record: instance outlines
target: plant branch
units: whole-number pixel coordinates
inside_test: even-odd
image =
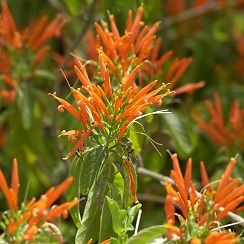
[[[138,167],[136,170],[138,174],[139,175],[146,176],[156,180],[157,181],[158,181],[163,185],[164,185],[164,181],[167,181],[172,184],[175,185],[174,181],[171,178],[158,173],[156,173],[143,167]]]
[[[137,196],[139,200],[139,202],[144,201],[153,202],[161,204],[164,204],[165,202],[165,198],[164,198],[160,196],[150,194],[140,193],[141,194],[137,194]]]

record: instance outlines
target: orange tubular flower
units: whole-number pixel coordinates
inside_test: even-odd
[[[99,51],[99,61],[101,72],[99,73],[101,77],[100,82],[102,81],[103,86],[97,85],[93,85],[89,78],[84,65],[79,66],[81,67],[74,66],[75,71],[82,85],[82,89],[70,87],[72,93],[75,99],[77,109],[68,102],[63,99],[58,97],[56,93],[50,94],[62,104],[57,107],[60,112],[64,112],[65,109],[80,121],[84,130],[72,130],[68,132],[64,131],[61,135],[68,135],[68,139],[76,143],[71,152],[67,155],[65,159],[69,159],[77,150],[83,151],[83,147],[84,142],[94,128],[98,134],[99,132],[102,137],[106,137],[107,141],[114,141],[117,137],[118,143],[126,132],[129,125],[133,120],[142,115],[148,105],[149,106],[156,104],[160,106],[164,97],[170,94],[169,90],[161,94],[159,93],[167,88],[165,84],[163,84],[156,89],[152,90],[157,84],[156,80],[146,86],[142,89],[133,86],[135,76],[138,70],[137,66],[130,74],[123,78],[123,81],[119,88],[113,90],[109,71],[106,66],[103,53]],[[80,139],[76,139],[78,135],[82,135]]]
[[[214,142],[220,145],[226,146],[229,150],[234,146],[238,145],[242,148],[244,148],[244,109],[241,109],[239,104],[236,100],[233,102],[229,112],[229,119],[227,124],[225,126],[222,108],[219,97],[219,96],[216,92],[214,95],[214,106],[209,100],[205,101],[209,112],[212,117],[210,123],[207,123],[198,116],[194,114],[194,118],[198,121],[200,128],[202,128]]]
[[[139,203],[139,202],[136,195],[136,184],[132,173],[130,167],[130,160],[128,157],[125,161],[125,162],[129,176],[130,182],[130,186],[133,199],[134,203],[137,203],[135,204]]]
[[[74,200],[70,202],[64,203],[58,206],[52,206],[53,204],[61,195],[69,187],[73,180],[73,178],[71,177],[67,179],[56,188],[52,187],[49,191],[47,191],[37,202],[34,197],[29,203],[22,203],[19,210],[18,203],[19,180],[18,171],[18,163],[16,159],[13,160],[12,177],[11,186],[9,189],[6,180],[1,170],[0,171],[0,187],[8,203],[10,209],[4,212],[5,217],[1,220],[8,219],[10,220],[4,224],[7,228],[2,229],[6,235],[5,238],[10,238],[10,240],[18,236],[18,241],[21,235],[24,241],[33,241],[36,235],[38,235],[38,230],[43,226],[49,221],[62,215],[65,217],[67,216],[67,210],[69,209],[78,203],[78,199],[75,198]],[[51,227],[49,232],[55,232]]]
[[[0,23],[1,27],[0,36],[0,44],[6,46],[10,45],[16,48],[21,48],[27,45],[33,50],[37,51],[46,41],[50,39],[54,36],[59,36],[62,28],[68,21],[61,16],[59,14],[51,23],[47,24],[47,16],[44,16],[32,27],[23,31],[18,30],[16,26],[12,15],[9,9],[5,0],[2,0],[2,12],[0,16]]]
[[[5,178],[4,175],[0,169],[0,188],[2,191],[8,203],[10,209],[12,209],[16,211],[18,208],[18,193],[19,185],[18,168],[17,161],[15,158],[13,161],[12,177],[11,188],[8,188],[8,186]]]
[[[8,90],[4,89],[0,92],[0,96],[7,101],[13,101],[16,94],[15,91],[15,87],[20,80],[26,80],[30,78],[30,72],[23,73],[23,65],[26,65],[26,70],[33,70],[39,64],[50,49],[45,43],[54,36],[58,37],[62,28],[67,22],[67,20],[59,14],[54,20],[47,24],[47,16],[43,16],[35,25],[26,28],[22,31],[17,28],[12,15],[5,0],[3,0],[1,4],[0,23],[0,62],[0,81],[2,80],[7,86]],[[22,65],[18,65],[20,61]],[[19,71],[19,66],[21,67]]]
[[[239,243],[240,241],[240,239],[237,235],[237,238],[234,232],[228,233],[225,231],[222,232],[214,232],[208,235],[205,240],[205,244],[226,244]]]
[[[159,54],[161,42],[161,38],[156,38],[155,34],[159,26],[159,22],[157,22],[151,27],[149,27],[142,22],[143,11],[143,7],[139,7],[134,20],[132,18],[132,13],[130,10],[128,13],[127,23],[124,35],[120,35],[117,28],[113,14],[109,16],[110,21],[111,31],[108,29],[108,25],[105,21],[100,25],[95,22],[95,27],[98,34],[96,39],[97,43],[96,46],[90,32],[88,34],[89,39],[94,49],[95,45],[101,53],[103,53],[105,62],[116,76],[119,79],[124,83],[123,79],[126,77],[128,72],[134,69],[135,73],[139,70],[139,83],[144,88],[146,76],[153,77],[162,70],[162,66],[170,59],[173,53],[171,50],[159,57]],[[170,89],[172,90],[192,61],[192,58],[184,58],[182,59],[176,58],[173,62],[171,66],[167,71],[163,70],[164,81],[170,83]],[[198,83],[191,83],[179,90],[179,93],[188,92],[186,93],[191,93],[196,89],[198,89],[204,85],[203,81]],[[97,55],[93,52],[89,49],[88,56],[92,59]],[[136,83],[132,77],[133,87],[137,87]],[[113,64],[116,63],[117,67]]]
[[[181,13],[185,8],[185,0],[178,0],[172,1],[168,0],[166,4],[168,12],[171,15],[175,15]]]
[[[192,238],[201,237],[207,237],[205,243],[211,243],[213,236],[216,236],[217,240],[225,240],[221,233],[214,232],[210,232],[214,225],[226,216],[230,210],[235,212],[242,211],[242,207],[238,208],[239,205],[244,203],[244,185],[240,185],[241,179],[230,179],[236,160],[232,158],[216,190],[209,186],[209,180],[203,163],[201,163],[201,169],[202,181],[204,188],[202,195],[196,191],[196,187],[192,182],[191,178],[192,166],[191,167],[192,162],[190,158],[188,161],[185,176],[183,176],[180,168],[178,159],[176,153],[171,156],[173,163],[173,169],[170,175],[175,182],[176,190],[170,183],[165,182],[166,191],[167,191],[165,210],[167,218],[167,227],[169,230],[168,235],[169,239],[173,233],[179,236],[180,239],[189,240]],[[183,216],[177,215],[181,224],[181,228],[172,227],[174,223],[175,209],[176,204],[181,209]],[[239,238],[234,234],[227,235],[226,240],[231,240],[233,241],[228,243],[236,243]],[[191,233],[186,230],[193,228],[194,225],[194,233]],[[199,233],[195,227],[198,226]],[[200,232],[202,236],[199,236]]]

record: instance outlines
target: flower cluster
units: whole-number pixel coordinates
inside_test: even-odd
[[[20,81],[26,81],[30,79],[36,67],[43,59],[50,49],[49,45],[43,45],[54,36],[59,37],[61,28],[67,23],[63,16],[59,15],[51,22],[47,23],[48,18],[45,14],[40,20],[32,26],[23,30],[17,28],[12,15],[5,0],[3,0],[1,5],[2,11],[0,14],[0,53],[1,51],[0,60],[0,81],[3,81],[3,84],[0,84],[0,97],[7,101],[14,101],[16,94],[16,87]]]
[[[110,31],[106,22],[102,22],[102,27],[98,23],[94,23],[97,33],[96,43],[92,38],[89,31],[90,42],[89,49],[90,56],[98,61],[97,70],[99,72],[92,76],[94,81],[91,80],[85,64],[74,66],[75,71],[82,84],[82,89],[70,87],[72,93],[75,99],[77,110],[72,104],[57,96],[55,92],[51,95],[62,104],[57,109],[62,112],[66,109],[83,124],[81,129],[69,131],[63,131],[61,135],[67,135],[70,140],[77,143],[66,157],[67,160],[78,150],[84,151],[84,142],[92,131],[99,133],[101,137],[105,137],[107,142],[117,139],[119,143],[126,132],[128,127],[136,118],[141,116],[148,106],[156,104],[160,107],[162,98],[170,94],[170,90],[174,87],[190,63],[192,58],[175,59],[167,71],[164,76],[164,81],[170,83],[158,85],[156,79],[152,82],[147,81],[146,84],[144,78],[147,74],[153,76],[160,71],[162,66],[172,56],[172,51],[169,51],[158,59],[158,55],[161,42],[159,38],[154,45],[155,35],[154,35],[160,23],[155,23],[152,28],[145,26],[142,20],[143,8],[139,7],[134,20],[132,18],[132,12],[129,10],[125,34],[121,36],[116,25],[113,15],[110,15],[110,25],[112,30]],[[205,82],[201,82],[193,84],[189,84],[179,88],[178,93],[191,92],[198,88],[203,86]],[[161,93],[167,86],[169,87],[168,91]],[[83,136],[78,139],[79,134]]]
[[[56,93],[50,94],[61,103],[58,108],[59,112],[64,112],[64,108],[80,121],[84,130],[79,130],[63,131],[61,135],[67,135],[70,141],[77,142],[71,151],[67,156],[66,159],[70,158],[77,150],[83,151],[83,146],[84,142],[90,133],[96,128],[97,133],[100,133],[101,137],[105,137],[107,142],[111,142],[116,140],[119,142],[125,133],[130,123],[144,112],[147,106],[155,104],[161,107],[162,99],[171,93],[169,90],[163,93],[159,93],[166,88],[166,84],[161,84],[157,89],[151,90],[159,83],[155,80],[140,90],[135,86],[133,84],[138,68],[134,69],[131,74],[123,78],[121,85],[115,89],[112,88],[110,75],[104,61],[104,53],[99,53],[99,62],[101,70],[100,74],[103,86],[92,84],[89,78],[84,65],[81,65],[80,68],[74,66],[77,75],[82,85],[82,89],[70,87],[72,93],[75,99],[77,109],[71,104],[65,100],[57,96]],[[77,136],[81,134],[84,135],[77,141]]]
[[[0,169],[0,187],[8,203],[9,209],[2,213],[1,218],[1,223],[0,227],[4,233],[2,236],[5,240],[14,243],[19,243],[21,242],[38,240],[38,234],[45,229],[49,234],[53,234],[58,241],[63,244],[62,237],[53,224],[49,222],[60,216],[67,217],[68,209],[69,209],[78,203],[78,199],[58,205],[52,205],[70,185],[73,180],[71,177],[67,179],[56,188],[54,187],[50,188],[46,193],[42,195],[38,201],[33,197],[29,202],[25,201],[19,206],[18,194],[20,185],[18,171],[18,164],[16,158],[13,161],[11,187],[9,188],[4,175]]]
[[[159,57],[161,42],[162,42],[161,38],[156,38],[155,32],[156,32],[159,26],[159,22],[156,22],[152,27],[146,26],[142,20],[143,11],[143,7],[139,7],[133,22],[132,11],[128,12],[127,24],[123,35],[120,35],[113,15],[109,16],[111,31],[110,31],[106,22],[102,21],[102,24],[95,23],[95,26],[97,33],[96,41],[94,41],[89,31],[89,47],[88,54],[91,59],[95,59],[97,50],[103,53],[105,63],[106,63],[112,72],[116,75],[117,79],[122,79],[127,76],[129,72],[135,68],[138,68],[139,78],[139,84],[142,88],[147,84],[146,79],[147,76],[154,77],[158,72],[163,78],[165,83],[169,83],[170,90],[176,90],[171,94],[191,93],[196,89],[200,88],[206,84],[202,81],[197,83],[190,83],[179,88],[175,89],[176,85],[179,80],[192,61],[192,57],[186,58],[175,58],[171,63],[169,70],[162,66],[172,57],[174,51],[170,50]],[[132,85],[137,86],[135,82]]]
[[[166,226],[169,230],[168,234],[168,238],[171,239],[175,238],[179,240],[189,241],[198,239],[200,241],[205,239],[205,243],[235,243],[239,241],[239,237],[234,233],[220,232],[218,231],[223,228],[220,225],[220,221],[227,216],[229,211],[236,212],[244,211],[240,205],[244,203],[244,186],[241,182],[241,179],[232,179],[231,176],[236,160],[232,158],[223,175],[216,190],[210,183],[203,162],[201,162],[201,172],[203,189],[200,193],[196,191],[196,185],[192,181],[192,161],[190,158],[187,164],[185,176],[183,177],[176,153],[171,156],[173,163],[173,169],[170,175],[175,184],[175,189],[170,183],[165,182],[166,191],[167,191],[165,210],[167,218]],[[180,222],[180,228],[174,226],[175,220],[175,216],[177,216]],[[176,213],[175,205],[181,210],[181,214]],[[200,242],[190,242],[193,243],[202,243]]]
[[[206,105],[210,115],[211,115],[211,120],[209,124],[196,115],[194,117],[198,122],[201,129],[203,129],[214,142],[219,145],[224,146],[229,149],[229,150],[235,146],[240,146],[238,147],[244,148],[244,109],[241,109],[238,101],[236,99],[232,104],[229,113],[228,119],[228,123],[224,123],[224,116],[222,107],[220,101],[219,96],[216,92],[214,95],[214,105],[208,100],[206,101]]]

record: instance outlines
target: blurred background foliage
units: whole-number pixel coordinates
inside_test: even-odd
[[[24,197],[26,188],[30,197],[40,195],[52,185],[56,185],[66,177],[70,162],[61,160],[73,146],[65,139],[57,137],[63,129],[77,128],[76,123],[68,113],[58,114],[56,110],[57,103],[49,97],[47,93],[56,91],[62,97],[69,98],[69,88],[59,69],[61,67],[66,74],[71,85],[77,81],[71,66],[75,61],[74,55],[82,59],[89,59],[87,52],[89,45],[85,34],[80,34],[90,29],[94,31],[93,21],[108,20],[108,13],[113,14],[121,34],[125,28],[128,10],[132,9],[134,14],[141,4],[144,8],[144,22],[150,26],[157,21],[161,21],[157,36],[162,38],[160,54],[172,49],[175,57],[192,57],[193,61],[178,83],[177,87],[190,83],[205,81],[205,86],[196,90],[191,94],[185,93],[173,96],[165,100],[161,109],[168,109],[172,114],[156,115],[141,119],[145,130],[135,123],[136,129],[148,135],[134,134],[135,127],[131,129],[131,138],[134,144],[134,162],[139,166],[164,175],[169,175],[171,167],[171,161],[166,149],[177,153],[183,165],[189,157],[193,158],[193,175],[196,181],[200,183],[199,162],[204,160],[210,179],[216,179],[221,175],[230,158],[238,155],[235,176],[243,178],[244,166],[243,154],[244,140],[244,134],[238,134],[235,145],[230,147],[224,143],[220,145],[214,142],[205,131],[200,129],[194,114],[210,124],[211,118],[205,103],[206,99],[213,103],[213,93],[218,93],[222,107],[224,123],[227,129],[231,128],[229,113],[233,101],[237,100],[244,115],[244,1],[237,0],[227,1],[208,0],[202,1],[192,0],[156,0],[152,1],[144,0],[101,0],[51,0],[47,1],[35,0],[8,0],[8,5],[14,17],[17,26],[21,29],[29,25],[46,13],[50,19],[61,13],[69,21],[62,30],[60,37],[49,41],[51,48],[38,69],[28,82],[22,82],[19,86],[24,96],[17,95],[16,101],[9,103],[0,100],[0,166],[6,176],[10,175],[11,163],[14,156],[19,162],[22,191],[19,196]],[[165,191],[156,179],[138,174],[139,185],[138,192],[139,199],[143,206],[141,228],[157,224],[162,224],[165,218],[163,211]],[[74,227],[66,222],[62,224],[63,233],[68,243],[72,243],[72,239],[75,232]],[[163,145],[155,145],[160,153],[157,152],[148,137]],[[156,78],[160,81],[164,82],[161,71]],[[65,55],[70,59],[62,68]],[[59,59],[54,59],[54,53],[61,55]],[[243,129],[244,117],[240,123]],[[16,65],[14,69],[19,70]]]

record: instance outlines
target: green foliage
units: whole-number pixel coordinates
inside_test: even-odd
[[[185,117],[181,116],[180,115],[180,110],[177,114],[177,111],[172,111],[172,113],[171,114],[167,114],[163,116],[163,120],[169,131],[170,131],[174,141],[176,150],[179,155],[184,158],[189,157],[189,155],[191,155],[195,148],[197,141],[196,135],[191,127],[189,127],[189,122]]]
[[[106,161],[106,149],[101,146],[97,146],[87,151],[83,154],[77,153],[80,155],[75,157],[73,161],[71,166],[69,176],[74,176],[74,181],[68,191],[67,198],[69,200],[74,199],[74,197],[80,198],[83,195],[87,195],[90,191],[92,187],[97,180],[99,171],[100,171]],[[79,210],[79,206],[75,206],[70,212],[73,219],[77,227],[81,227],[81,219]]]
[[[38,196],[48,188],[59,183],[69,175],[75,179],[67,191],[67,200],[80,199],[80,203],[69,210],[72,220],[68,220],[63,229],[68,232],[76,233],[67,243],[88,243],[92,238],[92,243],[102,243],[110,238],[110,243],[119,244],[150,243],[166,234],[167,228],[163,225],[158,225],[158,220],[163,224],[167,216],[157,214],[162,212],[166,193],[157,174],[169,175],[172,167],[166,150],[179,155],[184,169],[186,159],[190,157],[195,161],[192,174],[193,179],[197,186],[201,184],[198,161],[204,160],[210,180],[220,180],[230,157],[238,157],[234,176],[243,178],[244,144],[243,140],[244,76],[243,68],[244,60],[244,31],[243,2],[236,5],[238,1],[226,1],[226,7],[217,4],[210,7],[203,6],[203,13],[194,8],[197,1],[179,1],[182,5],[166,0],[144,1],[119,0],[87,1],[72,0],[42,1],[23,0],[14,2],[7,1],[19,33],[14,38],[15,42],[22,38],[25,42],[21,48],[15,48],[10,38],[5,40],[2,34],[4,30],[0,21],[0,166],[6,173],[7,178],[11,175],[9,164],[15,156],[19,160],[21,185],[34,187],[27,189],[20,189],[20,200],[25,200],[27,196]],[[79,119],[65,114],[57,115],[56,104],[48,94],[55,92],[61,98],[75,106],[70,87],[78,88],[85,97],[89,90],[78,80],[72,65],[78,66],[76,56],[84,66],[93,85],[99,86],[108,76],[112,89],[116,90],[112,97],[108,92],[104,99],[110,113],[122,86],[130,73],[137,64],[140,46],[142,44],[141,63],[132,85],[142,88],[154,80],[159,79],[154,91],[163,83],[168,83],[167,88],[173,86],[173,90],[204,80],[206,86],[180,94],[176,94],[168,99],[163,98],[161,109],[167,109],[172,113],[160,115],[154,112],[160,110],[155,107],[146,107],[142,112],[148,116],[133,121],[137,111],[129,111],[130,123],[119,143],[117,135],[128,117],[124,117],[118,126],[115,117],[108,123],[109,119],[100,121],[107,128],[96,127],[79,148],[70,161],[61,160],[79,140],[83,133],[70,139],[72,143],[57,136],[64,130],[83,130],[84,126],[80,121],[85,112],[78,106]],[[126,56],[130,58],[128,68],[124,71],[125,60],[115,59],[120,57],[115,47],[103,46],[104,55],[108,55],[105,65],[109,72],[103,72],[98,59],[92,60],[97,53],[93,40],[88,38],[86,32],[89,28],[94,32],[93,21],[98,22],[107,33],[112,27],[110,22],[107,27],[104,21],[109,22],[109,14],[113,14],[121,37],[125,32],[128,12],[131,8],[134,21],[138,6],[144,6],[143,21],[149,28],[157,21],[161,22],[155,35],[163,39],[156,56],[157,60],[169,50],[173,51],[172,55],[155,73],[154,69],[157,65],[145,51],[150,42],[154,40],[150,50],[155,46],[154,36],[149,42],[137,44]],[[40,37],[61,33],[60,39],[47,42],[50,48],[47,54],[35,68],[33,63],[37,54],[46,44],[41,45],[40,49],[31,48],[26,36],[30,32],[39,30],[36,26],[37,20],[43,14],[50,16],[62,15],[69,21],[63,29],[52,30],[51,34],[40,30]],[[174,61],[186,57],[192,57],[193,61],[182,77],[175,82],[174,75],[166,73],[172,68]],[[103,107],[96,108],[97,118],[90,112],[97,101],[90,97],[84,106],[88,114],[89,126],[98,121],[99,115],[106,115]],[[223,137],[222,143],[217,143],[211,136],[220,128],[220,124],[209,134],[196,120],[197,115],[209,126],[221,120],[223,124],[218,137]],[[214,102],[213,95],[216,91],[219,95],[222,111],[222,116],[213,117],[205,101]],[[141,204],[133,205],[132,182],[124,161],[130,157],[130,167]],[[142,217],[140,225],[143,229],[133,235],[136,215],[143,204],[144,216],[149,216],[150,220]],[[55,243],[55,237],[50,235],[48,227],[44,226],[37,242]],[[5,100],[1,92],[7,90],[16,90],[16,98]],[[197,233],[198,226],[194,220],[187,226],[189,233]],[[68,83],[58,76],[60,67],[67,77]],[[138,169],[147,168],[152,174],[138,174]],[[12,84],[5,83],[4,74],[14,79]],[[119,74],[117,77],[110,65],[110,61],[114,63]],[[235,99],[240,109],[230,112]],[[124,99],[117,111],[127,108]],[[132,33],[127,33],[122,39],[126,43]],[[181,73],[182,64],[171,73]],[[105,41],[101,37],[100,44],[105,46]],[[54,57],[54,53],[61,55],[60,59]],[[234,230],[239,233],[243,230],[238,227]],[[118,47],[124,42],[115,42]],[[146,103],[149,97],[142,97]],[[1,209],[4,213],[5,202]],[[4,55],[7,49],[10,55]],[[89,101],[93,106],[87,107]],[[122,77],[123,70],[127,75]],[[235,142],[230,145],[232,138]],[[0,195],[1,202],[4,196]]]
[[[115,1],[111,0],[103,0],[103,11],[106,21],[108,21],[108,14],[112,14],[114,15],[117,26],[120,33],[121,33],[122,35],[126,25],[126,22],[119,21],[122,19],[126,19],[127,17],[128,12],[131,8],[135,14],[136,8],[137,10],[136,1],[124,0],[119,0]]]
[[[81,9],[81,1],[77,0],[63,0],[64,3],[71,15],[76,16],[80,13]]]
[[[94,184],[90,191],[88,195],[86,204],[82,218],[81,225],[82,226],[78,228],[75,239],[75,243],[79,243],[83,244],[87,243],[91,238],[95,241],[99,239],[99,231],[100,221],[101,211],[101,207],[102,206],[98,207],[98,201],[97,194],[100,190],[98,185],[95,182]]]
[[[128,239],[127,244],[134,244],[138,243],[145,244],[152,242],[155,238],[160,237],[162,238],[162,234],[163,235],[166,233],[167,229],[162,225],[154,225],[156,226],[149,227],[142,230],[136,235],[133,236]]]
[[[128,207],[127,210],[123,209],[120,209],[120,208],[116,201],[108,197],[106,197],[106,200],[108,204],[111,213],[112,219],[113,229],[116,234],[117,234],[119,239],[125,240],[127,231],[131,231],[134,230],[132,223],[137,213],[141,207],[141,204],[136,205],[133,207],[132,208]]]
[[[25,87],[22,88],[24,89],[21,89],[22,87],[19,88],[17,99],[17,103],[19,111],[21,111],[21,120],[23,128],[26,130],[30,128],[33,119],[34,107],[34,98],[30,87],[28,87],[25,83]]]

